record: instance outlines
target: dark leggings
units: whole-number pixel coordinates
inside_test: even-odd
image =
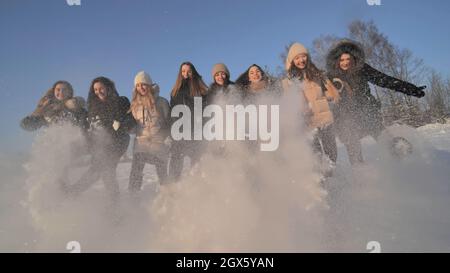
[[[130,191],[138,191],[142,188],[143,175],[143,171],[146,163],[155,165],[158,178],[162,185],[167,179],[167,168],[168,162],[167,160],[163,160],[153,155],[146,153],[135,153],[133,156],[130,175],[129,188]]]
[[[322,149],[323,149],[323,153],[328,156],[331,161],[335,163],[337,159],[337,147],[336,140],[333,128],[331,125],[324,128],[318,128],[318,132],[317,133],[314,137],[313,144],[313,148],[314,152],[318,153],[322,153]]]
[[[119,196],[119,187],[118,182],[116,178],[116,169],[120,158],[114,159],[105,160],[105,158],[94,158],[93,162],[89,168],[82,176],[77,183],[70,186],[68,190],[73,194],[78,195],[85,191],[101,178],[110,197],[110,201],[114,203],[118,202]]]
[[[191,161],[191,166],[192,166],[199,161],[201,154],[202,142],[193,140],[189,141],[182,140],[180,141],[173,141],[171,149],[171,156],[169,168],[169,176],[173,179],[177,180],[180,178],[183,168],[184,156],[188,156]]]
[[[362,153],[362,149],[361,138],[353,134],[347,132],[347,133],[344,137],[340,138],[346,148],[349,160],[351,164],[352,165],[360,163],[363,163],[364,161]],[[381,132],[386,128],[382,126],[380,126],[368,133],[376,140],[378,140],[378,138],[381,134]]]
[[[119,185],[116,176],[116,169],[121,157],[126,151],[129,142],[129,138],[125,138],[118,142],[114,145],[110,145],[105,147],[96,147],[92,153],[91,165],[89,168],[76,183],[70,186],[66,185],[66,190],[73,194],[78,195],[85,191],[100,179],[102,179],[111,201],[115,205],[119,199]]]

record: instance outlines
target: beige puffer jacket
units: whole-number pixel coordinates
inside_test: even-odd
[[[329,101],[337,102],[339,99],[339,95],[337,90],[332,83],[328,80],[323,84],[326,90],[322,90],[321,86],[315,82],[306,80],[296,82],[287,78],[282,81],[282,85],[285,92],[289,92],[289,90],[295,90],[302,91],[305,99],[301,101],[306,113],[310,111],[311,114],[306,122],[309,128],[313,129],[316,128],[323,128],[330,125],[334,122],[333,114],[330,108]]]
[[[132,110],[132,114],[137,123],[136,136],[134,144],[134,153],[142,152],[145,153],[150,153],[155,155],[164,157],[168,156],[169,148],[165,143],[165,141],[170,132],[170,109],[168,101],[164,98],[156,94],[156,108],[158,112],[152,111],[141,105],[137,106]]]

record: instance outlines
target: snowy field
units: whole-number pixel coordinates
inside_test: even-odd
[[[382,138],[378,143],[370,138],[363,139],[363,148],[366,164],[351,169],[343,146],[339,144],[339,157],[335,174],[322,187],[307,152],[290,158],[289,153],[306,149],[301,142],[295,147],[283,148],[275,159],[264,156],[254,159],[241,149],[231,149],[236,154],[226,159],[218,159],[208,155],[200,163],[206,170],[185,171],[181,183],[159,186],[153,166],[146,166],[143,191],[138,196],[130,196],[127,191],[130,163],[120,163],[117,172],[121,190],[121,200],[118,210],[105,208],[107,197],[101,180],[78,198],[67,198],[60,192],[55,180],[67,163],[67,143],[61,143],[59,130],[39,133],[28,156],[23,158],[0,155],[1,182],[0,189],[0,252],[68,252],[65,245],[70,241],[78,241],[83,252],[109,251],[114,252],[296,252],[368,252],[366,246],[369,241],[379,241],[382,252],[450,252],[450,123],[427,125],[416,130],[402,126],[390,127],[392,133],[406,137],[414,144],[414,153],[403,160],[391,157]],[[74,179],[82,172],[84,167],[77,167],[72,173]],[[250,175],[243,172],[243,167],[253,170]],[[68,132],[74,139],[78,136],[76,132]]]

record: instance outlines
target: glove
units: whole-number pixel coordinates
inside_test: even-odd
[[[342,93],[344,86],[343,82],[341,82],[343,81],[337,78],[334,78],[333,81],[332,81],[335,87],[338,91],[340,93]]]
[[[426,88],[426,86],[421,86],[419,87],[418,87],[411,92],[411,95],[416,97],[421,98],[425,96],[425,92],[422,90]]]
[[[41,127],[46,125],[47,123],[45,119],[43,117],[39,116],[27,116],[21,121],[20,125],[22,129],[29,131],[33,131],[38,129]]]
[[[119,121],[114,120],[113,125],[112,126],[115,131],[116,131],[120,128],[120,124],[121,125]]]
[[[171,146],[173,141],[171,137],[169,136],[167,136],[164,141],[164,143],[165,145],[170,147]]]

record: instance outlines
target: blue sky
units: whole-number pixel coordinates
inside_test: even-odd
[[[18,125],[21,119],[33,110],[39,98],[57,80],[64,79],[72,83],[76,94],[86,97],[91,79],[101,75],[106,76],[115,81],[120,94],[130,97],[135,74],[142,69],[149,72],[154,81],[160,83],[162,95],[167,98],[175,79],[181,62],[188,60],[194,64],[207,83],[211,82],[210,72],[214,63],[223,62],[227,64],[234,79],[253,62],[274,69],[281,64],[279,55],[290,41],[298,41],[310,47],[313,40],[321,35],[333,34],[341,37],[345,35],[348,24],[355,19],[373,20],[382,32],[386,34],[393,43],[403,48],[409,48],[427,64],[446,76],[450,74],[450,36],[448,32],[448,15],[450,11],[450,0],[381,0],[382,6],[369,6],[365,0],[211,0],[174,1],[114,0],[81,0],[81,6],[68,6],[65,0],[0,0],[0,7],[0,107],[0,148],[7,149],[29,147],[33,134],[22,131]]]

